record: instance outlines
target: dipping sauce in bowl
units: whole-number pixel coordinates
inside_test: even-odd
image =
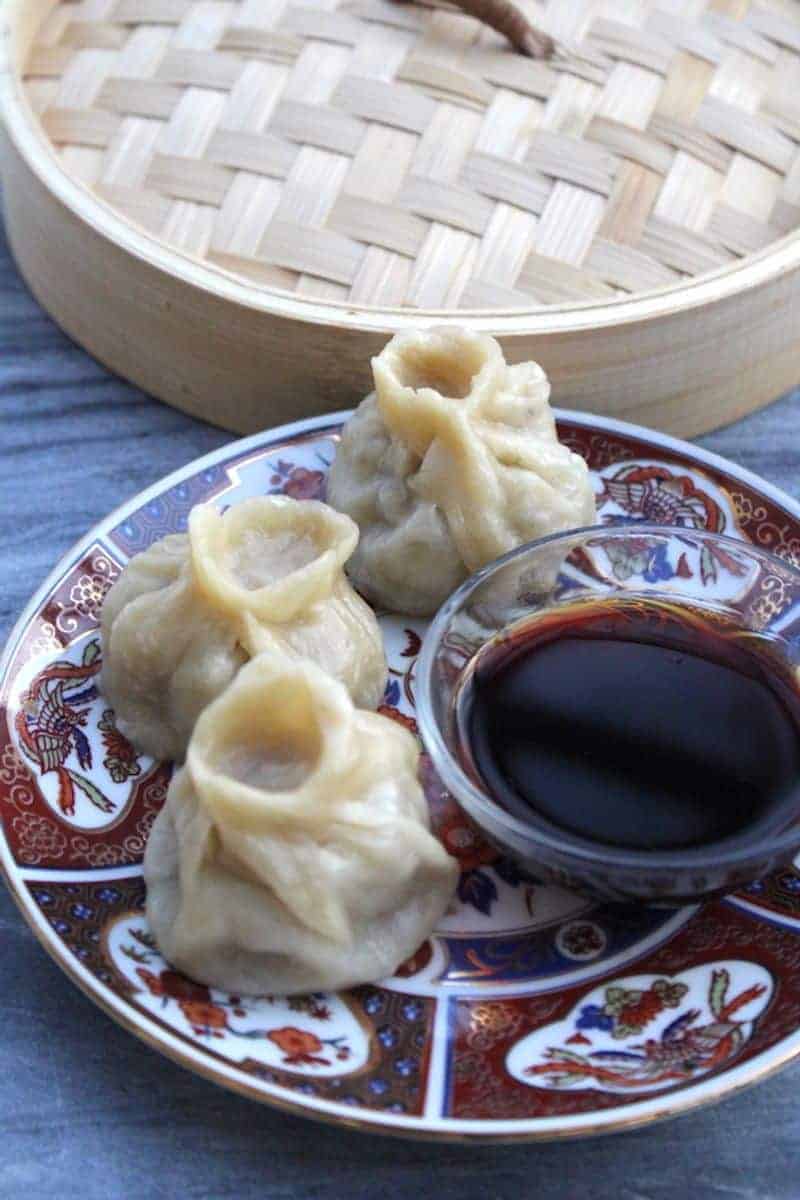
[[[800,616],[791,618],[800,596],[800,572],[749,545],[706,533],[637,525],[579,531],[523,547],[469,580],[438,614],[424,645],[417,679],[422,737],[445,784],[492,840],[535,875],[608,896],[676,901],[737,887],[788,861],[800,848]],[[624,538],[669,543],[715,542],[734,566],[728,588],[707,596],[696,580],[677,577],[668,590],[637,578],[618,579],[606,568],[617,557],[608,545]],[[785,607],[766,622],[757,603],[764,582],[780,571]]]
[[[527,822],[599,844],[645,850],[672,850],[757,839],[779,827],[800,808],[800,699],[795,679],[769,641],[742,632],[733,619],[659,601],[613,599],[581,603],[528,621],[482,648],[458,694],[457,715],[462,760],[505,808]]]

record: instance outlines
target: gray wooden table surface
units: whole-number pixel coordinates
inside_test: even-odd
[[[235,1097],[173,1065],[117,1027],[74,987],[38,946],[4,889],[0,889],[0,1200],[206,1200],[280,1200],[456,1199],[539,1197],[590,1200],[772,1200],[800,1196],[800,1067],[794,1067],[716,1107],[632,1134],[572,1143],[502,1147],[435,1146],[347,1132],[285,1115]],[[31,593],[70,545],[109,510],[168,472],[225,442],[229,435],[171,410],[110,375],[58,331],[25,290],[3,241],[0,245],[0,644]],[[704,445],[752,469],[800,497],[800,396],[799,391],[745,421],[701,440]]]

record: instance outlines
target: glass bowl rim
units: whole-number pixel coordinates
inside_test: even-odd
[[[800,823],[780,835],[726,851],[718,845],[688,850],[662,851],[633,850],[609,846],[595,850],[589,843],[565,841],[516,818],[473,782],[448,748],[434,716],[431,698],[434,660],[445,628],[454,614],[477,588],[507,564],[550,544],[599,534],[615,536],[675,535],[682,532],[701,541],[718,541],[735,550],[766,561],[795,576],[800,589],[800,567],[747,540],[713,532],[632,519],[611,525],[595,524],[562,531],[522,544],[476,571],[453,592],[436,613],[424,637],[417,664],[415,696],[420,737],[444,786],[461,807],[461,795],[466,793],[471,803],[463,806],[479,827],[483,828],[482,820],[473,809],[517,838],[522,838],[532,846],[537,844],[564,857],[582,860],[589,867],[642,870],[723,868],[743,863],[765,852],[776,853],[800,844]],[[645,596],[682,603],[683,597],[655,588],[641,589]]]

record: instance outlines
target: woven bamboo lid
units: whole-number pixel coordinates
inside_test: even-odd
[[[24,87],[65,169],[120,213],[174,248],[264,287],[348,305],[440,309],[510,309],[641,293],[725,266],[800,226],[800,9],[790,0],[758,5],[742,0],[554,0],[525,8],[559,43],[558,55],[547,64],[516,55],[496,34],[456,11],[381,0],[318,0],[305,4],[265,0],[61,0],[42,23],[24,68]]]

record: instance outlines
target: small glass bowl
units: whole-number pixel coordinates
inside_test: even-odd
[[[704,531],[633,522],[574,530],[522,546],[471,576],[440,609],[424,640],[416,676],[417,713],[422,739],[442,782],[495,846],[518,862],[532,877],[612,900],[638,899],[671,905],[738,888],[791,862],[800,849],[800,808],[776,833],[745,845],[716,845],[671,851],[644,851],[597,845],[528,825],[511,814],[460,764],[456,734],[455,701],[466,670],[486,643],[517,623],[537,615],[604,598],[660,600],[726,616],[743,630],[767,638],[783,666],[796,672],[800,659],[800,570],[788,562],[746,542]]]

